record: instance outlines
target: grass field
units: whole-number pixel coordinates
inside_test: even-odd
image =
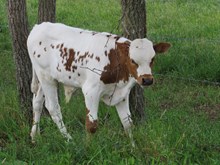
[[[15,69],[7,21],[7,13],[5,4],[0,3],[0,131],[0,164],[97,164],[116,165],[173,164],[220,164],[220,91],[219,87],[220,79],[220,57],[219,53],[220,37],[220,2],[216,0],[199,0],[195,1],[189,0],[147,0],[147,18],[148,38],[156,42],[165,41],[172,43],[172,47],[166,55],[157,57],[154,70],[156,83],[145,90],[147,121],[135,126],[133,131],[136,147],[132,149],[129,139],[125,136],[115,109],[107,107],[101,102],[99,112],[99,130],[94,136],[88,137],[84,129],[85,109],[83,98],[80,92],[72,98],[70,104],[65,104],[62,92],[61,103],[64,120],[73,138],[72,142],[66,143],[53,122],[48,116],[44,115],[41,121],[42,135],[38,137],[36,146],[30,143],[29,135],[30,129],[24,116],[19,112],[19,108],[16,88]],[[97,31],[103,31],[121,34],[121,29],[117,28],[121,15],[119,0],[57,0],[57,22],[61,22],[69,25]],[[27,0],[30,29],[37,21],[37,3],[32,0]],[[108,119],[104,120],[107,112],[111,113]]]

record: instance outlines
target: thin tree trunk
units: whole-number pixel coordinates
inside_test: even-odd
[[[136,39],[137,38],[145,38],[147,29],[146,28],[146,7],[145,0],[121,0],[122,10],[122,27],[124,36],[132,40]],[[132,89],[130,95],[130,106],[131,112],[134,117],[135,122],[137,122],[142,121],[146,119],[146,117],[144,109],[145,108],[144,95],[143,89],[140,86],[136,85]]]
[[[50,21],[48,22],[55,22],[56,18],[56,0],[39,0],[38,13],[38,23]]]
[[[145,38],[146,36],[147,29],[146,28],[146,7],[145,0],[122,0],[122,27],[124,36],[132,40],[136,39],[137,38]]]
[[[8,0],[7,7],[8,7],[8,11],[9,27],[11,33],[12,39],[13,55],[16,66],[16,75],[17,87],[19,96],[20,106],[22,111],[28,118],[31,123],[32,109],[32,102],[31,104],[32,94],[30,88],[32,70],[31,67],[31,63],[28,54],[27,47],[26,43],[28,34],[28,23],[26,9],[26,0]]]

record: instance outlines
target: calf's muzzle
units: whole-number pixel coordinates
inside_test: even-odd
[[[142,86],[148,86],[153,84],[153,78],[142,78]]]
[[[137,80],[139,84],[140,85],[144,87],[144,86],[148,86],[153,84],[154,80],[153,76],[149,74],[144,74],[146,75],[141,75]]]

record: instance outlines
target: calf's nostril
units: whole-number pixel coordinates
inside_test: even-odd
[[[146,78],[142,78],[142,84],[145,85],[149,85],[153,84],[153,79]]]

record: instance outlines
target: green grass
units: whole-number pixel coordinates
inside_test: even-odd
[[[149,1],[148,10],[148,37],[154,41],[159,41],[163,40],[168,41],[172,43],[173,47],[170,51],[169,56],[159,59],[156,71],[160,73],[169,73],[177,75],[183,77],[187,77],[199,79],[205,79],[213,81],[220,81],[220,66],[219,68],[220,59],[218,55],[219,49],[219,39],[220,35],[219,30],[219,23],[220,13],[219,11],[220,3],[214,0],[209,1],[209,2],[201,0],[197,1],[157,1]]]
[[[22,114],[19,109],[16,86],[15,73],[15,68],[12,54],[11,41],[8,29],[6,9],[5,4],[0,4],[0,48],[1,52],[0,59],[0,143],[0,163],[11,164],[112,164],[126,165],[159,164],[220,164],[220,97],[219,86],[215,86],[210,83],[205,84],[198,81],[188,80],[190,79],[220,82],[219,30],[220,22],[219,2],[215,0],[206,1],[202,0],[195,1],[189,0],[151,0],[147,1],[148,37],[155,42],[166,41],[171,43],[172,47],[168,53],[157,57],[154,69],[156,82],[153,86],[145,89],[147,121],[135,126],[133,131],[136,147],[132,149],[129,139],[124,133],[115,109],[107,107],[101,102],[99,112],[99,128],[96,134],[89,137],[86,133],[84,126],[85,114],[85,107],[82,94],[80,92],[72,98],[69,104],[64,103],[63,91],[61,94],[61,105],[65,123],[73,138],[72,142],[66,143],[53,122],[47,115],[43,116],[41,122],[42,135],[37,138],[37,145],[30,144],[29,134],[30,130],[27,120]],[[69,25],[97,31],[104,31],[121,34],[121,29],[117,27],[121,16],[120,1],[110,0],[97,1],[75,0],[57,1],[57,22],[61,22]],[[30,29],[37,21],[37,2],[32,0],[27,1]],[[104,120],[108,111],[110,115],[108,119]]]

